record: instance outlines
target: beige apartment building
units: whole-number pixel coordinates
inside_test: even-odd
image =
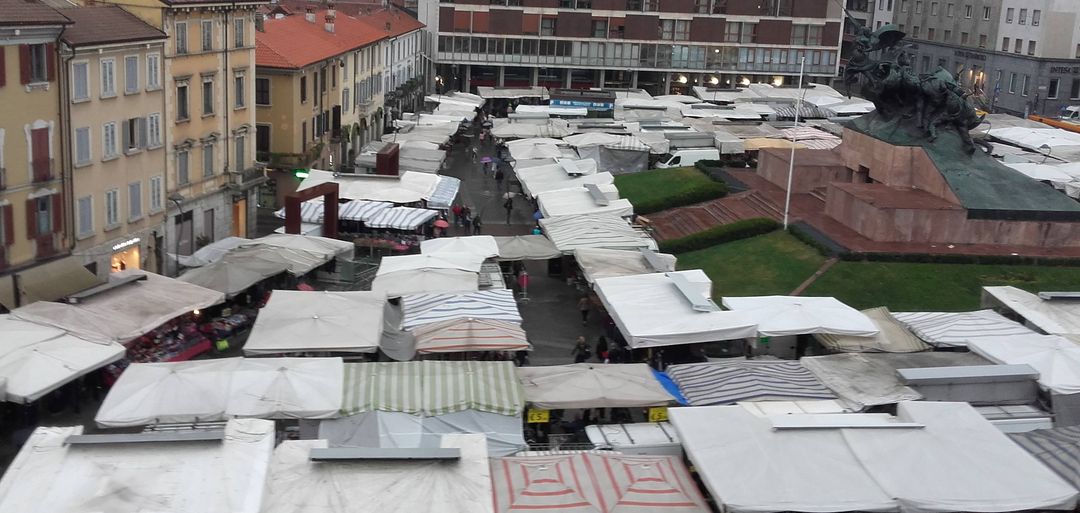
[[[102,6],[65,9],[61,11],[74,22],[61,36],[61,58],[65,69],[64,108],[68,110],[66,127],[71,147],[71,195],[75,221],[73,227],[75,242],[73,254],[92,272],[103,278],[113,271],[140,268],[160,273],[163,263],[165,182],[168,153],[163,129],[163,116],[166,111],[162,62],[166,35],[118,6]]]
[[[263,170],[255,165],[255,111],[254,106],[255,44],[254,27],[255,11],[263,0],[100,0],[119,5],[168,34],[163,54],[165,109],[163,124],[166,159],[165,186],[166,190],[165,253],[187,255],[204,245],[227,236],[247,237],[254,233],[258,186],[265,181]],[[174,272],[173,259],[166,258],[168,270]]]

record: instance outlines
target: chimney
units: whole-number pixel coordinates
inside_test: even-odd
[[[335,2],[331,1],[329,3],[328,1],[327,11],[327,15],[330,16],[336,16]]]
[[[385,25],[385,31],[389,33],[392,29],[392,26],[390,22],[386,22]]]
[[[325,17],[325,30],[330,33],[334,33],[334,27],[335,17],[330,10]]]
[[[315,23],[314,7],[309,5],[305,7],[305,20],[310,23]]]
[[[255,16],[255,29],[259,32],[265,32],[264,23],[265,17],[261,14]]]

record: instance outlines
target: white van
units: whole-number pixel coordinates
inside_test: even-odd
[[[671,153],[665,154],[656,165],[657,168],[667,168],[691,166],[702,160],[719,160],[720,156],[718,148],[684,148],[675,150]]]

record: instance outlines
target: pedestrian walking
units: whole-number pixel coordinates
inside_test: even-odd
[[[463,205],[462,208],[463,221],[462,226],[467,229],[468,229],[471,223],[472,213],[471,209],[467,205]]]
[[[473,217],[472,221],[473,233],[475,235],[481,235],[481,229],[482,223],[479,213]]]
[[[509,225],[511,224],[511,216],[513,209],[513,201],[512,197],[508,197],[504,203],[504,207],[506,211],[506,224]]]
[[[578,308],[581,314],[582,322],[582,326],[587,325],[587,323],[590,311],[591,305],[590,301],[587,295],[583,295],[579,300],[578,304]]]
[[[595,352],[598,360],[603,363],[609,363],[609,357],[608,342],[606,336],[600,335],[597,340]]]
[[[502,186],[505,175],[501,168],[499,168],[494,172],[494,177],[497,183],[497,189],[502,192]]]
[[[575,358],[575,363],[581,363],[586,361],[593,356],[584,336],[579,336],[576,343],[571,352],[571,353]]]
[[[453,205],[451,211],[452,211],[454,224],[456,226],[462,226],[462,218],[463,209],[462,204],[458,203]]]
[[[471,148],[471,154],[472,162],[474,163],[478,162],[479,158],[479,153],[477,147],[476,148],[475,146]]]

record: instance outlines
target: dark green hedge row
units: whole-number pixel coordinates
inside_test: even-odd
[[[634,203],[633,207],[636,213],[645,215],[665,210],[703,202],[723,197],[727,194],[728,190],[724,182],[711,181],[704,185],[676,194],[667,196],[650,201],[646,200]]]
[[[777,221],[767,218],[754,218],[718,226],[680,238],[665,241],[658,243],[662,252],[675,254],[707,248],[719,244],[747,238],[775,231],[781,226]]]
[[[723,167],[724,165],[723,161],[719,160],[698,160],[694,165],[697,169],[708,175],[710,168],[714,169]]]
[[[788,232],[797,239],[803,243],[815,249],[820,255],[827,257],[837,256],[835,251],[822,243],[799,226],[792,224],[788,228]]]
[[[1080,267],[1080,259],[1074,258],[1059,258],[1037,257],[1018,255],[984,255],[950,254],[902,253],[871,253],[849,252],[838,255],[841,260],[858,261],[957,264],[1010,265],[1022,265],[1064,267]]]

